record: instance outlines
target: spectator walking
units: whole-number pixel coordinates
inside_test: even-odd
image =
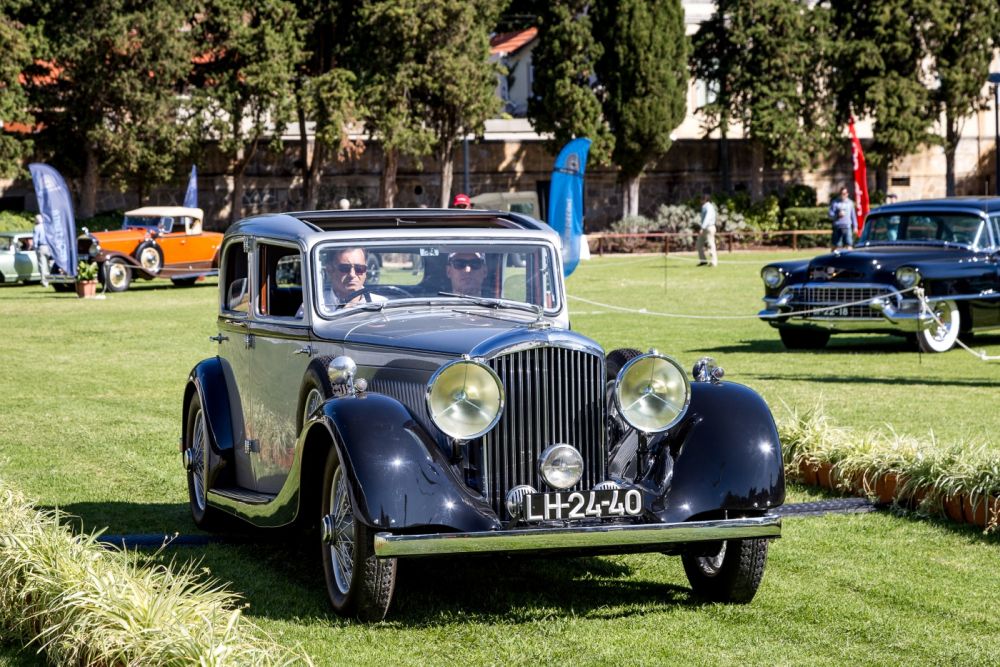
[[[47,240],[43,223],[44,219],[41,214],[37,214],[35,224],[33,230],[32,244],[35,251],[41,277],[41,284],[47,288],[48,282],[51,257],[51,251]]]
[[[700,216],[700,231],[697,241],[697,248],[699,259],[698,266],[717,266],[717,253],[715,240],[717,217],[717,210],[707,191],[702,196],[702,204]],[[706,247],[708,252],[706,257]]]
[[[838,198],[832,201],[829,208],[828,215],[833,225],[832,232],[831,249],[842,248],[853,249],[853,232],[857,227],[857,214],[854,202],[850,199],[847,187],[841,187]]]

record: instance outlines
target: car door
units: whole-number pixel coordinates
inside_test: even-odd
[[[251,239],[242,237],[235,237],[225,246],[220,287],[220,314],[218,320],[218,334],[212,339],[218,342],[218,355],[221,360],[229,394],[230,412],[233,417],[234,449],[234,459],[236,466],[236,485],[252,490],[255,485],[251,457],[254,444],[251,393],[249,321],[250,317],[252,286],[250,282],[249,263]]]
[[[186,238],[185,226],[182,216],[164,216],[159,219],[157,241],[163,253],[163,261],[165,266],[176,265],[183,262],[185,253],[181,242]]]
[[[35,280],[40,279],[41,275],[37,265],[37,257],[34,250],[23,250],[24,238],[31,238],[29,237],[19,237],[12,240],[13,257],[15,270],[18,280]]]
[[[251,396],[254,432],[258,444],[251,455],[254,468],[256,490],[266,493],[278,493],[292,466],[298,434],[299,394],[305,372],[313,353],[305,310],[303,306],[304,288],[302,251],[293,243],[259,239],[255,245],[254,264],[256,278],[251,327]]]

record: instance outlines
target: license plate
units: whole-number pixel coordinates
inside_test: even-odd
[[[525,520],[530,521],[540,521],[607,518],[615,517],[636,516],[642,513],[642,495],[637,489],[615,490],[598,490],[533,494],[525,496]]]

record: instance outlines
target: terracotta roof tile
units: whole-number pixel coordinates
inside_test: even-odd
[[[490,41],[491,55],[500,55],[514,53],[529,43],[536,38],[538,31],[536,27],[532,27],[527,29],[515,32],[501,33],[493,36]]]

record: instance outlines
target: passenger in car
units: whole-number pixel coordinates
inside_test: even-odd
[[[458,294],[482,296],[482,288],[486,274],[486,262],[484,253],[478,252],[457,252],[449,254],[446,272],[451,284],[451,291]]]
[[[367,252],[362,248],[341,248],[326,254],[323,270],[323,287],[320,300],[326,310],[332,310],[340,306],[359,304],[363,302],[381,303],[387,301],[386,297],[372,293],[364,288],[367,275]]]

